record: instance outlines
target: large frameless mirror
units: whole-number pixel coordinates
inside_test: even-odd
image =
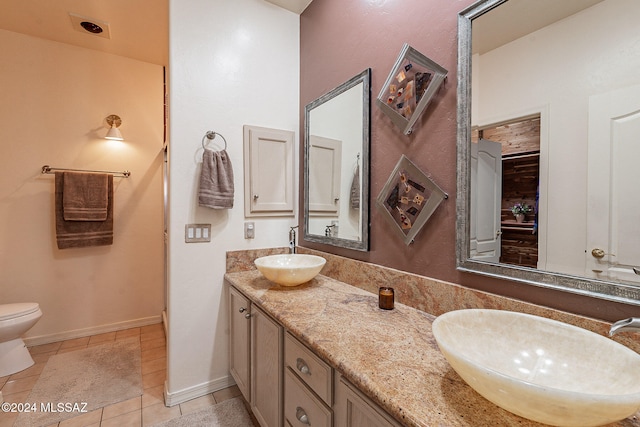
[[[370,122],[370,69],[368,69],[305,106],[304,144],[304,239],[309,241],[362,251],[369,251],[369,166]]]
[[[623,0],[481,0],[459,14],[458,77],[458,143],[457,256],[458,269],[640,306],[640,199],[638,195],[640,145],[637,141],[640,130],[640,33],[635,18],[640,13],[640,2]]]

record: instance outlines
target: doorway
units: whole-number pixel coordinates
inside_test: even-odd
[[[509,264],[534,268],[538,268],[538,210],[540,171],[540,115],[530,117],[519,118],[511,121],[478,129],[474,139],[492,141],[501,145],[502,149],[502,176],[500,208],[500,251],[499,262]],[[523,206],[526,212],[521,220],[516,218],[512,208],[517,205]]]

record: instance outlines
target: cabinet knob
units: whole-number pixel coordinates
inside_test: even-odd
[[[246,311],[247,309],[244,307],[240,307],[239,312],[242,313]]]
[[[247,313],[243,316],[247,319],[249,319],[251,317],[251,313]]]
[[[300,358],[297,358],[296,363],[296,367],[300,373],[301,372],[303,374],[310,374],[310,370],[308,366],[304,360]]]
[[[307,415],[303,408],[297,406],[296,411],[296,417],[301,423],[305,424],[310,425],[310,423]]]

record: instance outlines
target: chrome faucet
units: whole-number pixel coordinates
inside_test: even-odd
[[[295,227],[290,227],[289,236],[289,253],[291,254],[295,254],[296,252],[296,233],[295,229],[296,229],[300,226],[293,226]]]
[[[612,325],[609,334],[610,337],[614,335],[619,332],[628,331],[640,331],[640,318],[628,318],[616,322]]]

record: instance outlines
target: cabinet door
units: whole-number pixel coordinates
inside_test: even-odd
[[[244,132],[245,211],[245,217],[262,216],[294,216],[295,183],[294,178],[294,132],[290,131],[244,125]]]
[[[229,286],[229,325],[230,333],[229,354],[230,372],[245,399],[250,402],[249,386],[250,382],[250,331],[251,323],[248,317],[251,309],[250,302],[247,298],[233,287]]]
[[[336,373],[335,406],[334,404],[335,427],[399,427],[400,425],[396,422],[378,406],[348,382],[340,375]]]
[[[280,427],[283,422],[282,392],[283,388],[283,328],[254,305],[252,308],[251,319],[251,408],[256,418],[262,427]]]

